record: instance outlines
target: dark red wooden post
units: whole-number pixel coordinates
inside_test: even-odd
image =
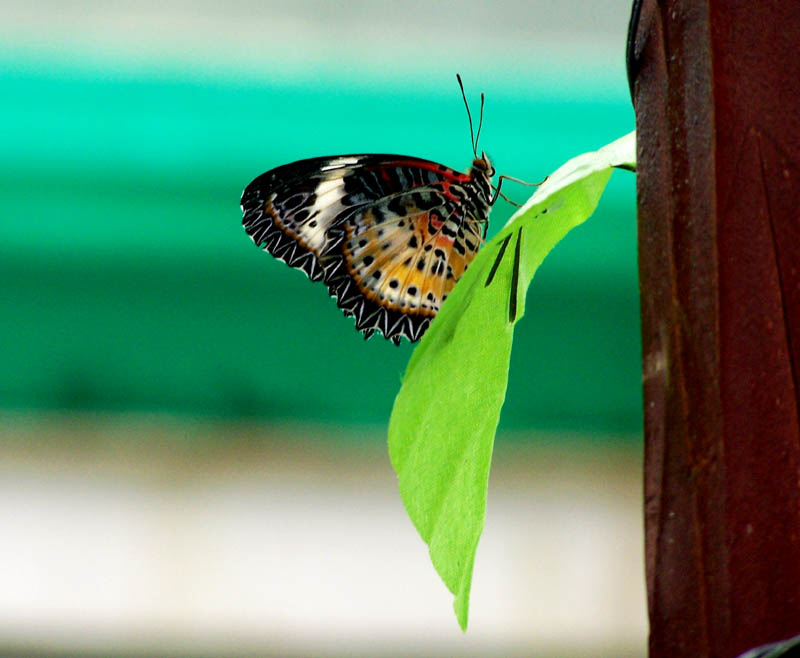
[[[800,633],[800,438],[798,380],[800,373],[800,5],[799,1],[644,0],[634,39],[633,72],[638,138],[638,211],[646,449],[645,502],[647,577],[651,658],[732,658],[752,646]]]

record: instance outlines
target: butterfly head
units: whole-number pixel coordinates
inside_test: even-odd
[[[472,166],[473,171],[478,172],[490,179],[495,175],[495,169],[485,151],[483,151],[480,157],[476,157],[473,161]]]

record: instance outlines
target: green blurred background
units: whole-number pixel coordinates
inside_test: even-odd
[[[0,655],[29,656],[548,656],[643,656],[646,633],[641,524],[641,406],[634,175],[615,171],[595,215],[558,245],[537,273],[515,336],[510,378],[493,464],[486,529],[476,557],[470,632],[462,636],[452,615],[451,598],[430,567],[426,550],[403,511],[385,448],[387,422],[412,346],[362,339],[320,286],[255,248],[241,227],[240,192],[252,178],[280,164],[311,156],[365,152],[407,153],[464,170],[471,162],[469,130],[455,75],[461,73],[474,113],[487,93],[481,144],[501,173],[536,182],[574,155],[601,147],[633,129],[634,121],[623,67],[629,0],[446,2],[191,0],[0,0],[0,529]],[[491,237],[515,210],[501,199],[491,211]],[[506,182],[503,192],[522,203],[530,189]]]
[[[411,346],[395,347],[381,339],[364,343],[321,286],[256,250],[240,227],[240,191],[254,176],[282,163],[316,155],[373,151],[412,154],[465,170],[471,159],[467,122],[454,74],[459,69],[476,112],[479,90],[487,96],[482,145],[502,173],[538,181],[569,157],[599,147],[632,129],[633,118],[623,73],[621,33],[617,57],[607,69],[569,67],[557,57],[508,70],[500,55],[480,65],[405,53],[403,66],[336,67],[334,52],[330,60],[253,62],[245,73],[226,61],[210,66],[168,57],[142,62],[103,52],[59,52],[47,47],[0,51],[0,196],[2,200],[0,282],[0,405],[15,409],[79,409],[160,411],[355,425],[385,425]],[[516,331],[508,398],[502,414],[501,429],[564,429],[619,434],[637,434],[641,421],[633,175],[616,172],[595,216],[572,234],[548,258],[534,282],[526,317]],[[490,235],[505,223],[513,209],[501,200],[492,211]],[[507,193],[522,202],[529,191],[508,183]]]

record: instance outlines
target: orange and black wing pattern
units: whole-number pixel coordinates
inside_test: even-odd
[[[403,336],[412,342],[419,339],[483,243],[491,201],[491,167],[484,158],[476,159],[471,170],[465,174],[436,163],[412,157],[380,154],[335,156],[304,160],[271,170],[252,181],[242,195],[243,225],[255,243],[291,266],[301,269],[313,280],[322,280],[346,315],[355,317],[357,329],[369,337],[377,330],[397,344]]]

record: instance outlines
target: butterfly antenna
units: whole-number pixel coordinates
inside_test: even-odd
[[[479,124],[475,141],[474,146],[474,152],[476,158],[477,156],[477,147],[479,139],[482,126],[483,117],[484,103],[485,97],[483,92],[481,92],[481,104],[480,109]]]
[[[473,126],[470,110],[466,97],[462,80],[460,74],[457,74],[457,80],[460,87],[468,116],[470,129],[471,143],[473,150],[473,154],[477,159],[477,143],[474,137]],[[483,98],[482,96],[481,111],[481,122],[482,120]],[[479,127],[479,133],[480,131],[480,125]]]

